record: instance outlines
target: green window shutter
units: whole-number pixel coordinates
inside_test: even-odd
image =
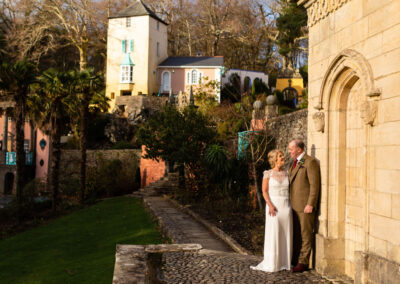
[[[133,52],[134,48],[134,41],[132,40],[130,40],[130,52]]]
[[[122,52],[125,53],[126,53],[126,40],[122,40]]]

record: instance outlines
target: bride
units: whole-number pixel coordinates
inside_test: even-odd
[[[274,272],[282,270],[290,270],[292,251],[292,211],[289,200],[289,180],[287,171],[283,169],[285,160],[283,152],[279,150],[272,150],[268,155],[268,160],[272,169],[264,172],[262,187],[263,196],[267,204],[266,209],[265,234],[264,247],[264,260],[256,266],[251,268],[256,270],[260,270],[268,272]]]

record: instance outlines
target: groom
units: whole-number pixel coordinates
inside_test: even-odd
[[[296,247],[293,248],[293,259],[296,263],[298,257],[298,261],[296,266],[292,268],[292,272],[302,272],[308,269],[314,231],[316,207],[320,190],[320,168],[318,162],[313,157],[309,156],[305,153],[305,145],[303,141],[299,139],[295,139],[289,143],[288,149],[291,157],[294,161],[289,168],[290,190],[290,199],[293,210],[294,245],[297,237],[300,249],[296,254]]]

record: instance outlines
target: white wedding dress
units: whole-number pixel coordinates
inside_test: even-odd
[[[264,179],[269,177],[269,194],[272,204],[276,207],[277,211],[276,216],[270,216],[268,205],[266,205],[265,239],[264,242],[264,257],[263,261],[251,269],[260,270],[267,272],[274,272],[282,270],[290,270],[291,266],[292,248],[292,211],[289,199],[289,180],[287,171],[280,171],[270,170],[268,171],[264,171]]]

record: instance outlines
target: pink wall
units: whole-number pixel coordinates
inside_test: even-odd
[[[29,140],[29,151],[33,150],[32,149],[31,136],[31,128],[29,122],[25,122],[24,125],[24,138],[25,140]],[[8,121],[8,136],[10,136],[15,135],[16,131],[15,121],[13,119],[12,121]],[[0,118],[0,140],[4,141],[4,121],[5,117],[3,114]],[[15,136],[14,137],[12,147],[12,151],[14,152],[16,151]]]
[[[190,68],[165,68],[159,67],[157,73],[157,79],[158,87],[160,87],[161,86],[162,76],[163,71],[169,71],[171,75],[171,86],[173,94],[176,94],[180,92],[178,91],[188,92],[190,89],[191,84],[186,84],[186,73],[194,69]],[[215,69],[213,68],[196,68],[199,72],[203,72],[203,76],[208,78],[208,81],[215,80]],[[193,87],[199,86],[197,85],[193,85]]]
[[[164,176],[165,169],[165,165],[164,161],[157,162],[157,161],[149,159],[144,159],[143,156],[146,152],[145,146],[143,144],[142,149],[142,157],[140,163],[141,184],[141,188],[147,186],[156,181],[160,179]]]
[[[48,172],[49,156],[49,152],[50,144],[48,136],[44,134],[41,130],[37,129],[36,148],[36,170],[35,177],[38,178],[44,178],[46,177]],[[46,142],[46,145],[43,150],[40,146],[40,142],[43,138]],[[42,167],[40,164],[40,161],[43,159],[44,163]]]

